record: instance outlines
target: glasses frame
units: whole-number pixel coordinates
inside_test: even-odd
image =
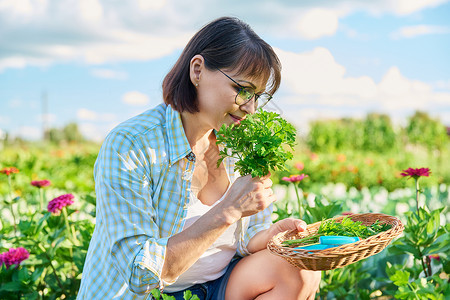
[[[248,90],[249,88],[243,86],[237,82],[232,78],[221,70],[222,69],[217,68],[218,72],[219,71],[228,78],[240,88],[235,97],[235,103],[240,106],[244,105],[251,101],[254,97],[255,105],[255,110],[263,108],[266,105],[270,102],[273,96],[270,94],[265,92],[258,94],[257,95],[253,88],[253,95],[247,100],[243,102],[245,103],[239,104],[237,99],[242,90]],[[258,98],[262,96],[263,95],[267,95],[268,99],[262,106],[258,106]]]

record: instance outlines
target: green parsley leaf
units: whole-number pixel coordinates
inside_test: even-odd
[[[293,158],[292,153],[296,138],[296,132],[295,128],[277,113],[260,110],[256,113],[248,116],[237,125],[233,124],[229,126],[225,124],[221,127],[217,134],[217,144],[222,144],[223,148],[220,152],[220,158],[217,164],[219,166],[222,161],[228,156],[236,158],[236,170],[243,176],[250,174],[253,177],[261,177],[267,175],[272,170],[286,170],[286,161]]]

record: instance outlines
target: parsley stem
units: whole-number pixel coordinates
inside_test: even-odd
[[[323,236],[323,234],[314,234],[316,235],[312,235],[301,239],[289,240],[287,240],[283,241],[283,244],[286,245],[293,245],[305,243],[307,241],[315,239],[321,236]]]

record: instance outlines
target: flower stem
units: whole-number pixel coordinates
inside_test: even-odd
[[[294,183],[295,190],[297,198],[298,206],[299,218],[302,219],[303,213],[302,214],[303,208],[302,201],[301,201],[298,190],[297,184]]]
[[[68,232],[68,236],[71,237],[70,239],[74,245],[79,245],[78,241],[72,227],[70,225],[68,219],[67,208],[65,207],[63,207],[63,211],[66,228]],[[76,274],[75,275],[74,264],[74,259],[72,247],[70,247],[69,250],[69,254],[71,258],[72,263],[71,264],[72,273],[72,277],[75,278]]]
[[[68,218],[67,208],[65,207],[62,208],[64,219],[66,227],[69,237],[71,237],[72,242],[76,245],[78,245],[78,241],[76,237],[75,233],[72,227],[70,226]]]
[[[419,183],[419,178],[415,178],[416,190],[416,207],[418,213],[419,210],[419,196],[420,192]]]
[[[11,205],[11,213],[13,218],[13,222],[14,234],[15,235],[17,234],[16,221],[16,219],[13,206],[14,202],[12,193],[12,189],[11,176],[8,176],[8,180],[9,190]]]
[[[58,276],[57,272],[54,266],[53,265],[52,259],[48,254],[46,250],[42,245],[41,243],[38,243],[38,246],[43,253],[46,257],[48,259],[49,263],[50,266],[53,271],[55,277],[58,285],[60,288],[62,293],[65,294],[64,289],[59,277]]]
[[[428,271],[429,276],[433,275],[432,274],[431,264],[431,260],[429,256],[427,254],[425,257],[426,264]]]
[[[44,200],[43,189],[41,188],[39,188],[40,200],[40,210],[41,212],[44,208]]]

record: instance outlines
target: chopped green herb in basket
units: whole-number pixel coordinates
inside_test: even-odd
[[[217,144],[221,144],[225,147],[219,152],[221,157],[218,162],[219,166],[225,157],[229,156],[237,158],[236,166],[236,170],[243,176],[250,174],[254,177],[267,175],[272,170],[286,170],[286,161],[294,157],[291,151],[295,145],[296,133],[295,127],[274,112],[269,112],[260,110],[256,113],[248,116],[237,125],[233,124],[229,126],[223,125],[218,132],[217,137]]]
[[[371,225],[367,226],[363,225],[361,221],[353,221],[348,217],[344,217],[341,222],[338,222],[333,219],[322,221],[317,232],[317,233],[308,236],[301,239],[289,240],[283,241],[282,244],[286,246],[298,245],[307,245],[317,243],[319,242],[319,236],[345,236],[358,237],[362,240],[379,233],[387,230],[393,227],[389,224],[381,223],[378,220]]]

